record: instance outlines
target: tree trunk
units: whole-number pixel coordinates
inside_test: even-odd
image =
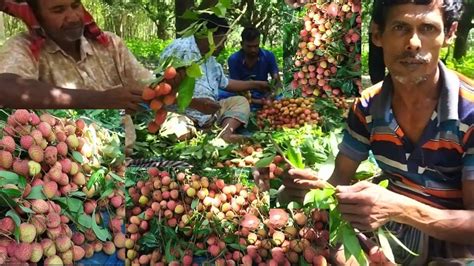
[[[472,20],[474,17],[474,3],[467,4],[470,1],[465,1],[465,9],[463,14],[459,22],[456,41],[455,40],[455,45],[453,55],[454,59],[459,59],[463,57],[466,53],[467,49],[467,42],[469,37],[469,33],[470,29],[474,27]]]
[[[3,13],[0,13],[0,40],[4,40],[6,36],[5,33],[5,26],[4,22]]]
[[[175,19],[176,38],[180,37],[178,33],[179,32],[187,28],[191,23],[191,21],[189,20],[182,19],[181,17],[187,9],[189,9],[194,6],[194,1],[192,0],[179,0],[175,1],[175,15],[176,21]]]

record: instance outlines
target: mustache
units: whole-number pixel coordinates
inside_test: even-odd
[[[82,27],[84,27],[84,23],[82,22],[77,22],[79,23],[74,23],[63,26],[62,29],[66,30],[75,29]]]
[[[407,51],[406,51],[398,57],[398,60],[401,61],[419,63],[428,63],[431,57],[430,55],[424,55],[419,53]]]

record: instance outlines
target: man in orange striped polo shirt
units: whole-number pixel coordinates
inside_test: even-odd
[[[430,262],[445,265],[454,261],[460,265],[474,262],[474,141],[474,97],[473,82],[461,75],[447,69],[439,59],[440,49],[452,42],[462,7],[462,0],[375,0],[373,14],[372,37],[375,45],[383,48],[385,62],[389,73],[382,82],[366,90],[355,102],[349,115],[343,141],[340,145],[334,173],[328,181],[334,185],[338,185],[336,193],[343,218],[362,231],[372,231],[384,225],[391,229],[404,244],[420,256],[413,256],[396,245],[392,245],[396,262],[405,265],[425,265]],[[371,151],[389,183],[388,191],[372,183],[361,182],[348,187],[360,163],[368,157]],[[322,182],[309,172],[291,170],[292,177],[285,180],[286,194],[291,196],[304,195],[301,190],[321,186]]]

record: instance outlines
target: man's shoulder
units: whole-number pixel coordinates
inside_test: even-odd
[[[359,98],[364,101],[369,102],[373,100],[377,95],[379,95],[382,90],[383,85],[383,81],[380,82],[369,87],[363,90],[360,94],[361,94]]]
[[[266,56],[275,56],[273,52],[269,50],[262,48],[260,48],[260,49],[263,55],[264,54]]]
[[[235,52],[229,56],[228,60],[229,62],[233,62],[239,60],[242,56],[242,52],[243,51],[239,50]]]
[[[26,32],[22,32],[14,35],[7,39],[3,45],[4,46],[15,46],[15,47],[19,46],[24,47],[28,47],[31,42],[29,36],[30,35]]]

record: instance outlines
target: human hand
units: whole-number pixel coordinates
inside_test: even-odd
[[[256,85],[256,90],[261,91],[259,92],[267,93],[271,92],[271,87],[269,82],[267,81],[255,81]]]
[[[137,88],[133,88],[119,87],[121,88],[116,88],[108,90],[103,92],[103,100],[105,105],[118,109],[125,109],[127,114],[134,113],[140,109],[139,103],[143,103],[142,94],[142,89]]]
[[[382,187],[367,181],[362,181],[350,186],[337,186],[335,195],[338,201],[338,208],[342,215],[343,219],[351,223],[352,226],[362,231],[372,231],[377,229],[388,222],[392,218],[397,216],[401,211],[400,202],[404,201],[404,196],[398,194],[390,191]]]
[[[186,69],[183,67],[176,69],[176,76],[172,79],[170,80],[166,80],[166,82],[170,84],[174,91],[177,91],[181,83],[186,76]]]
[[[220,108],[221,107],[219,103],[215,101],[208,98],[193,98],[190,105],[191,108],[196,110],[205,114],[211,115],[216,113]]]
[[[262,168],[256,168],[252,170],[252,175],[254,179],[254,181],[258,188],[263,191],[268,191],[270,188],[269,168],[270,167],[264,167]]]
[[[328,184],[327,182],[317,177],[317,173],[310,169],[290,169],[288,172],[283,174],[282,182],[285,187],[284,195],[281,195],[286,198],[290,201],[294,201],[303,202],[305,194],[311,189],[322,188],[326,187]]]

